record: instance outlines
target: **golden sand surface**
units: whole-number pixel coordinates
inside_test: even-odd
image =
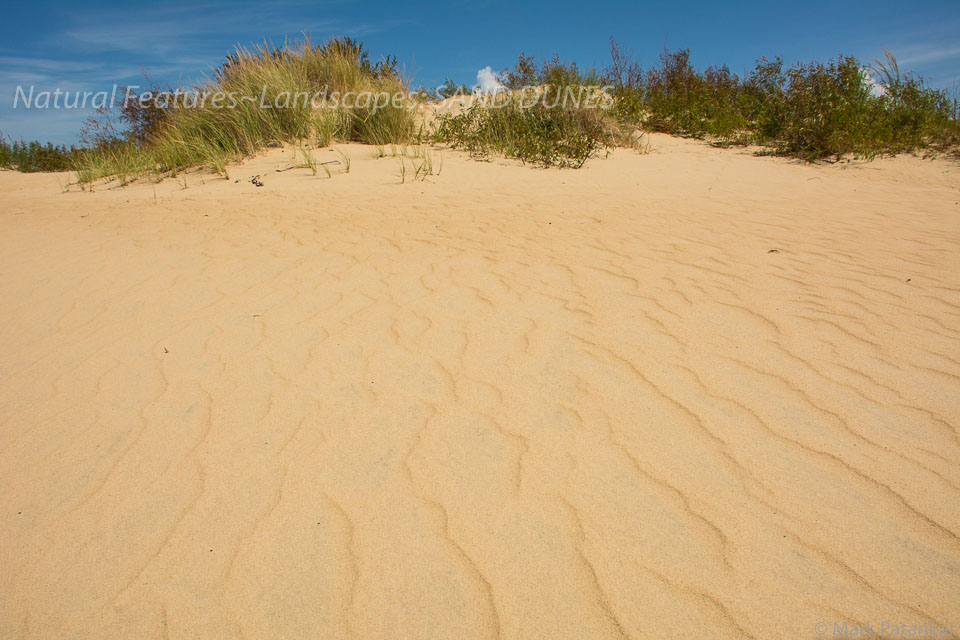
[[[350,144],[351,172],[287,170],[293,150],[275,149],[230,169],[230,179],[193,173],[180,180],[61,193],[67,174],[0,175],[0,638],[396,639],[815,638],[858,625],[952,625],[960,636],[960,169],[950,161],[909,158],[812,166],[655,135],[649,155],[621,149],[578,170],[538,170],[507,161],[479,162],[446,150],[440,175],[401,184],[396,158],[375,158],[372,148]]]

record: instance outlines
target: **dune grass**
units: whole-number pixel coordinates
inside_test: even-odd
[[[227,164],[271,145],[307,141],[325,147],[334,139],[372,143],[410,140],[414,133],[414,118],[409,104],[398,104],[394,101],[346,106],[323,101],[322,96],[369,93],[382,96],[404,94],[407,90],[393,62],[370,63],[360,44],[347,39],[335,39],[318,46],[306,38],[279,48],[263,45],[251,49],[240,48],[209,78],[190,87],[191,93],[179,92],[156,123],[157,131],[145,142],[128,139],[101,145],[85,154],[78,166],[78,179],[82,184],[114,176],[122,182],[149,174],[159,178],[199,165],[227,175]],[[220,102],[202,102],[190,96],[222,96]]]
[[[344,168],[344,173],[349,173],[351,166],[351,156],[347,152],[337,148],[333,149],[340,160]]]
[[[430,176],[436,176],[441,173],[443,164],[442,154],[435,155],[430,146],[426,144],[400,145],[390,143],[389,148],[383,145],[377,145],[375,159],[391,157],[397,161],[398,173],[401,184],[406,182],[409,175],[413,182],[424,181]],[[337,153],[341,155],[341,161],[345,166],[345,172],[349,174],[350,160],[348,156],[335,149]]]

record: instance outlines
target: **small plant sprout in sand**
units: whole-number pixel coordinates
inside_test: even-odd
[[[298,155],[303,158],[303,162],[292,165],[284,169],[279,169],[276,171],[285,171],[290,169],[303,168],[309,168],[313,175],[317,175],[321,168],[328,178],[331,178],[331,173],[327,165],[341,162],[337,160],[322,162],[317,161],[311,150],[301,145],[297,149]]]
[[[299,146],[298,149],[299,154],[304,158],[304,163],[295,166],[299,168],[309,168],[312,172],[313,175],[317,175],[317,169],[318,165],[310,150],[303,146]],[[327,174],[329,178],[329,172],[327,169]]]
[[[351,158],[349,154],[340,149],[336,148],[334,150],[339,157],[344,167],[344,172],[349,174],[351,163]]]
[[[433,154],[427,145],[421,145],[413,149],[413,159],[411,160],[416,170],[415,178],[422,181],[426,180],[427,176],[435,175],[439,175],[439,170],[435,171],[435,166]]]
[[[432,175],[433,171],[432,157],[428,156],[420,159],[411,159],[411,163],[415,169],[414,180],[424,181],[428,175]]]
[[[400,171],[401,183],[405,183],[408,171],[407,164],[408,161],[413,171],[412,178],[413,181],[425,181],[428,176],[438,175],[442,166],[442,158],[441,156],[439,166],[435,163],[433,154],[429,147],[424,145],[413,147],[404,147],[396,155],[399,163]]]

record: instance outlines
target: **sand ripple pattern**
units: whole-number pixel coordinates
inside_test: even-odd
[[[355,146],[352,172],[324,180],[293,171],[268,177],[283,157],[277,150],[233,171],[268,174],[264,188],[196,176],[185,191],[175,182],[61,195],[51,177],[0,174],[0,479],[0,638],[636,639],[640,638],[814,638],[816,622],[960,625],[960,170],[948,163],[901,159],[863,165],[811,167],[660,138],[648,157],[621,152],[578,173],[476,163],[450,153],[436,182],[399,185],[392,165]]]

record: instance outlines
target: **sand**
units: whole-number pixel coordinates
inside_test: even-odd
[[[510,161],[477,162],[447,150],[440,176],[401,185],[397,161],[352,144],[350,173],[333,164],[330,179],[287,167],[292,151],[277,149],[230,169],[230,180],[190,173],[185,180],[61,194],[67,176],[0,173],[0,638],[376,638],[393,639],[814,638],[863,625],[892,638],[889,625],[945,625],[960,635],[960,172],[957,163],[909,158],[815,166],[657,136],[648,155],[622,149],[577,171],[532,169]]]

